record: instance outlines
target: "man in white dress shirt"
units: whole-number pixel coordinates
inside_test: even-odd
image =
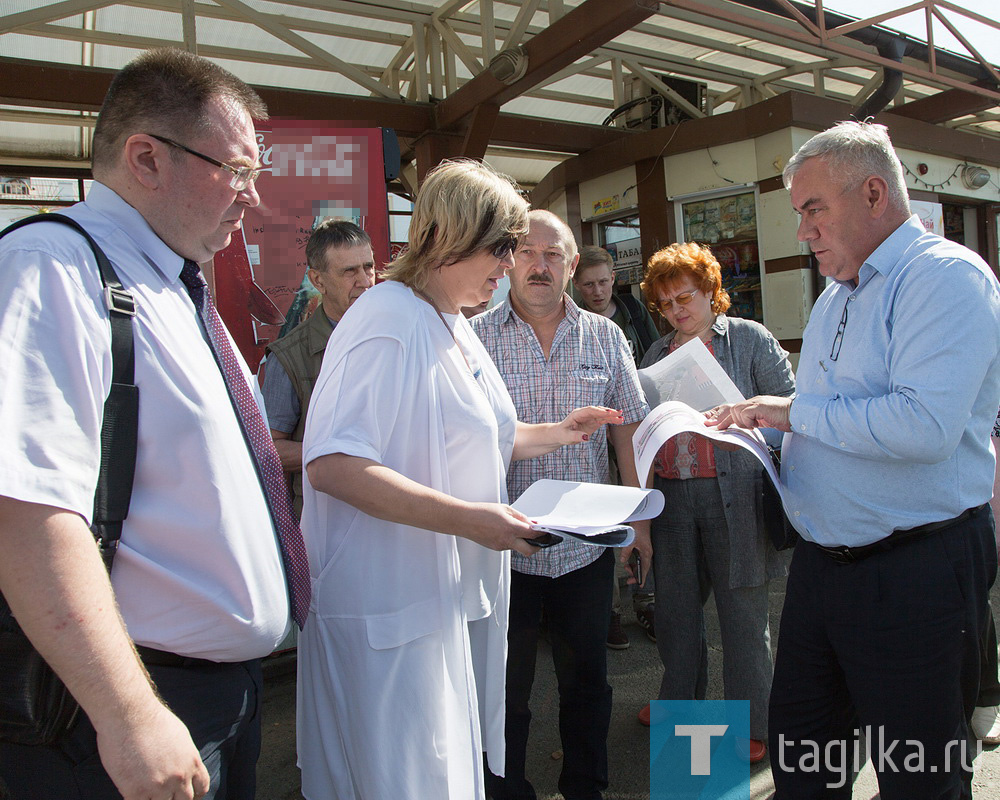
[[[89,529],[98,465],[103,407],[111,375],[110,328],[94,257],[79,233],[55,222],[29,225],[0,240],[0,358],[5,370],[0,407],[0,589],[26,634],[82,706],[80,720],[52,747],[0,743],[0,797],[5,785],[12,799],[252,798],[260,735],[260,658],[269,653],[289,629],[289,604],[278,541],[253,457],[181,274],[184,263],[208,261],[231,240],[247,209],[260,202],[253,183],[260,165],[252,118],[267,118],[262,100],[235,76],[192,54],[167,49],[142,54],[115,76],[96,125],[92,187],[86,201],[66,211],[95,238],[134,297],[135,382],[139,389],[138,450],[133,494],[110,581]]]

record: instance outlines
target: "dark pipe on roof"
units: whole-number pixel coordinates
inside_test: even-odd
[[[929,49],[927,44],[905,34],[893,32],[877,26],[870,26],[845,34],[849,38],[880,49],[880,42],[885,42],[887,38],[895,39],[904,44],[903,56],[909,56],[927,62]],[[985,80],[989,86],[997,86],[995,79],[977,60],[947,51],[935,48],[936,63],[939,68],[958,73],[974,80]],[[791,14],[784,8],[771,0],[732,0],[738,4],[786,18],[792,18]],[[824,12],[827,29],[857,21],[851,17],[826,10]],[[792,4],[806,17],[814,23],[818,20],[814,4],[797,3],[791,0]]]
[[[901,88],[903,81],[901,70],[883,67],[883,79],[881,84],[852,112],[852,116],[857,120],[862,122],[868,118],[877,114],[889,104]],[[890,35],[879,42],[876,46],[881,56],[900,63],[906,51],[906,43],[897,36]]]

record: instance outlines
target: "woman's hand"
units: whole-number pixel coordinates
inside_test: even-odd
[[[621,425],[623,422],[623,412],[605,407],[590,406],[574,409],[561,422],[534,424],[518,422],[517,433],[514,444],[513,461],[536,457],[553,451],[563,446],[578,444],[586,441],[604,424]]]
[[[543,533],[531,529],[529,519],[509,506],[486,502],[469,502],[455,498],[416,482],[391,469],[369,459],[335,453],[313,460],[306,467],[313,488],[326,493],[376,518],[446,534],[464,537],[492,550],[515,550],[528,557],[539,549],[527,542]]]
[[[531,521],[523,514],[509,506],[493,503],[469,503],[468,514],[463,527],[464,533],[460,534],[486,548],[499,551],[514,550],[526,556],[530,556],[539,551],[539,547],[530,544],[530,540],[545,533],[530,528]]]
[[[577,444],[585,441],[602,426],[606,424],[613,424],[618,425],[623,423],[623,411],[602,407],[588,406],[575,409],[555,426],[561,444]]]

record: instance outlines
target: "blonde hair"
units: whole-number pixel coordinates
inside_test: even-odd
[[[523,235],[527,230],[528,203],[522,198],[513,179],[496,171],[487,164],[469,159],[445,160],[428,173],[416,196],[410,224],[407,249],[382,273],[384,278],[401,282],[417,290],[424,289],[434,268],[456,263],[482,250],[493,247],[505,237]]]
[[[721,286],[721,267],[708,247],[694,242],[672,244],[656,252],[649,260],[641,288],[651,310],[659,312],[657,300],[660,290],[665,290],[671,285],[687,277],[691,277],[700,290],[710,297],[712,310],[717,313],[723,313],[728,310],[731,304],[729,295]]]

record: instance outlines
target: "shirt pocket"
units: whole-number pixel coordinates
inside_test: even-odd
[[[437,598],[430,598],[410,605],[396,612],[365,617],[368,641],[373,649],[379,650],[395,648],[442,629],[442,621],[440,611],[440,604]]]
[[[523,372],[503,373],[502,378],[508,393],[513,401],[514,405],[517,410],[517,419],[529,422],[536,422],[540,421],[533,416],[532,411],[534,406],[533,395],[534,386],[530,380],[528,375]]]
[[[611,379],[610,373],[602,367],[582,368],[570,370],[568,374],[569,380],[572,387],[572,401],[576,407],[591,405],[603,406]]]

